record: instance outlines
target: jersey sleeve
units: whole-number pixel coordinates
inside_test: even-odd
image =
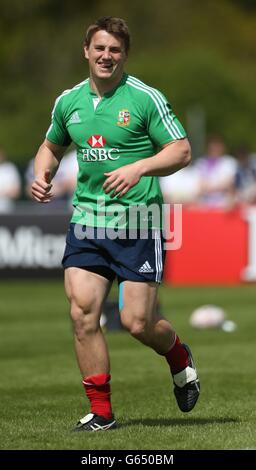
[[[153,89],[149,96],[148,104],[146,113],[147,117],[147,127],[148,133],[155,145],[160,146],[168,143],[172,141],[182,139],[186,137],[186,132],[180,122],[176,116],[173,112],[171,106],[163,95],[157,89]]]
[[[63,146],[67,146],[71,144],[71,139],[66,127],[62,109],[63,103],[62,96],[56,99],[52,114],[51,124],[46,134],[46,138],[53,143],[59,145]]]

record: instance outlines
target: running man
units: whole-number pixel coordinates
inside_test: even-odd
[[[148,217],[150,225],[147,236],[127,236],[130,228],[135,228],[129,218],[132,209],[142,205],[146,207],[152,204],[160,209],[163,202],[157,177],[169,175],[188,165],[191,159],[190,146],[183,128],[163,95],[158,91],[124,72],[124,66],[128,56],[130,41],[129,29],[123,19],[111,17],[101,17],[87,29],[84,44],[84,54],[89,63],[89,78],[63,93],[57,98],[52,114],[52,123],[35,158],[35,179],[32,185],[32,193],[35,200],[41,203],[49,203],[53,196],[51,181],[68,146],[73,142],[76,146],[79,169],[76,192],[73,199],[74,210],[67,236],[63,265],[65,272],[65,288],[71,307],[71,317],[73,322],[75,349],[85,391],[91,406],[90,413],[80,420],[75,427],[75,431],[96,431],[116,428],[116,421],[111,407],[110,364],[107,346],[100,325],[100,317],[103,305],[115,276],[118,280],[120,295],[120,315],[122,323],[132,336],[164,357],[169,365],[174,387],[174,393],[179,407],[184,413],[193,410],[199,395],[199,381],[190,350],[182,343],[169,322],[156,312],[157,289],[162,278],[164,258],[163,239],[158,220]],[[118,237],[113,237],[116,214],[121,208],[123,225],[118,225]]]

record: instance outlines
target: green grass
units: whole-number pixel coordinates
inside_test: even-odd
[[[22,282],[2,283],[0,289],[0,317],[1,339],[0,343],[1,373],[0,389],[1,449],[165,449],[247,449],[256,447],[256,416],[254,395],[256,387],[255,368],[255,355],[256,291],[255,286],[248,286],[229,288],[160,288],[164,313],[172,322],[182,339],[191,345],[201,377],[202,393],[196,408],[189,414],[182,414],[177,408],[170,384],[168,369],[164,360],[149,349],[141,345],[124,332],[108,333],[107,338],[110,349],[112,368],[112,403],[119,425],[117,430],[106,433],[87,434],[70,432],[77,419],[85,414],[88,410],[73,350],[71,327],[63,287],[60,282]],[[193,308],[206,303],[214,303],[222,306],[227,310],[229,317],[237,323],[238,329],[231,334],[216,330],[196,331],[189,326],[188,319]]]

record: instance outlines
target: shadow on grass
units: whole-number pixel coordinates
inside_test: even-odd
[[[124,427],[140,425],[153,427],[158,426],[193,426],[213,424],[239,423],[239,419],[230,418],[230,417],[217,418],[211,417],[213,418],[191,418],[169,419],[165,418],[157,419],[132,419],[119,424],[119,428]]]

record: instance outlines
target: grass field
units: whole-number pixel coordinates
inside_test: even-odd
[[[74,356],[71,329],[68,314],[68,307],[61,282],[17,282],[1,283],[0,291],[1,363],[1,382],[0,386],[1,400],[1,449],[137,449],[241,449],[256,448],[256,418],[255,395],[256,383],[255,360],[256,288],[252,286],[228,288],[161,288],[161,297],[165,315],[172,321],[182,340],[186,341],[192,348],[200,374],[202,393],[196,408],[189,414],[182,414],[176,406],[166,362],[149,349],[141,345],[124,332],[106,333],[111,354],[112,372],[113,407],[119,423],[119,429],[106,433],[72,433],[71,429],[78,419],[87,412],[87,405]],[[189,326],[188,319],[193,308],[206,303],[219,304],[226,309],[230,318],[236,322],[239,327],[232,334],[217,330],[195,331]]]

